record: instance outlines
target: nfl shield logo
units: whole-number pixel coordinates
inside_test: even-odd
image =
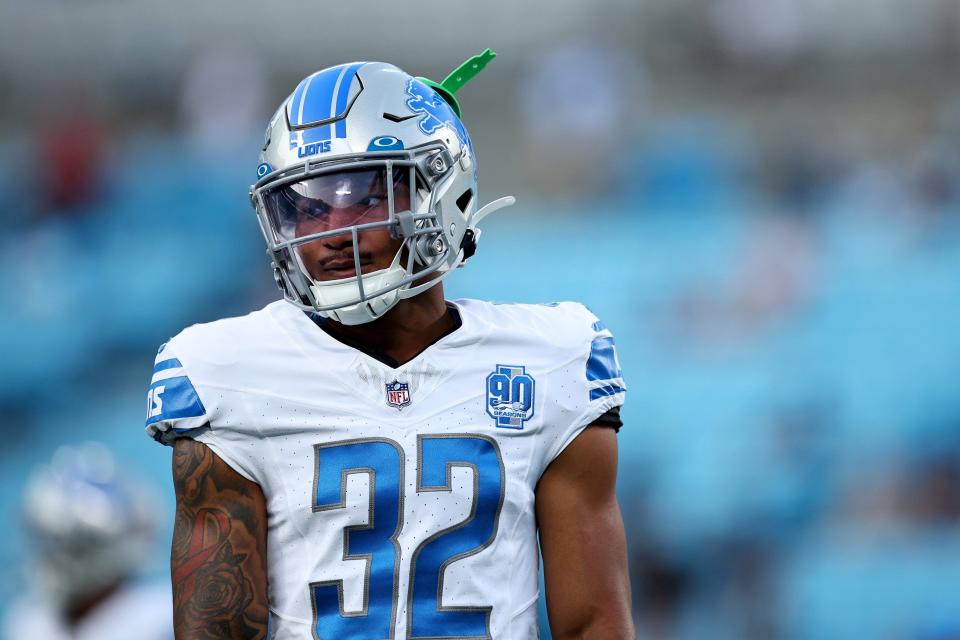
[[[410,404],[411,400],[408,384],[399,382],[395,379],[394,381],[386,384],[386,392],[387,404],[397,408],[398,410]]]

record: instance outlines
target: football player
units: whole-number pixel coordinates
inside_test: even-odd
[[[115,461],[103,445],[88,443],[79,447],[62,447],[55,454],[50,464],[35,471],[28,483],[23,500],[24,517],[32,547],[28,593],[13,604],[7,614],[0,636],[11,640],[35,639],[40,640],[167,640],[173,637],[170,589],[162,582],[136,582],[135,575],[154,549],[156,504],[142,487],[117,472]]]
[[[188,328],[160,348],[149,393],[147,432],[174,449],[173,475],[178,504],[172,552],[175,627],[179,638],[263,638],[289,639],[537,638],[538,540],[542,550],[550,625],[555,638],[632,639],[624,530],[615,493],[616,439],[624,386],[610,331],[581,304],[521,305],[445,299],[441,282],[474,253],[479,237],[478,222],[512,197],[477,208],[477,161],[454,94],[494,56],[489,50],[463,64],[441,83],[411,76],[391,64],[375,62],[343,64],[318,71],[302,81],[270,120],[251,197],[284,299],[246,316]]]

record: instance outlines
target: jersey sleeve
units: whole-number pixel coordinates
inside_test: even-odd
[[[151,381],[147,395],[147,412],[145,426],[147,434],[159,442],[170,446],[176,438],[192,435],[207,426],[210,421],[208,410],[201,398],[187,370],[176,353],[171,341],[161,346],[156,357]]]
[[[179,334],[161,347],[155,362],[153,376],[147,396],[146,433],[160,443],[171,446],[177,438],[189,437],[205,444],[230,467],[247,479],[256,482],[261,477],[262,457],[259,453],[260,433],[247,418],[247,394],[236,388],[231,375],[236,368],[237,349],[232,349],[230,344],[239,342],[235,334],[194,325]]]
[[[600,319],[578,303],[570,313],[580,317],[575,320],[574,329],[577,335],[578,355],[569,363],[554,373],[551,383],[555,400],[545,429],[553,436],[549,440],[543,469],[551,462],[588,426],[595,423],[604,424],[602,418],[614,414],[619,418],[619,408],[624,404],[626,389],[613,335]],[[617,418],[615,427],[620,424]]]

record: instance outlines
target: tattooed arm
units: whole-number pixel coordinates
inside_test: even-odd
[[[239,475],[202,443],[189,439],[175,441],[173,460],[173,473],[177,504],[171,559],[174,606],[174,625],[177,640],[262,639],[267,637],[268,606],[267,602],[266,536],[267,516],[264,496],[260,487]]]

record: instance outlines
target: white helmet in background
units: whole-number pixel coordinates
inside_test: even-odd
[[[36,470],[29,479],[23,498],[23,514],[36,555],[30,578],[37,581],[37,585],[57,606],[67,607],[123,580],[143,566],[151,551],[155,529],[156,504],[146,490],[119,475],[113,458],[106,448],[96,443],[87,443],[79,447],[60,447],[49,464]]]
[[[476,224],[493,210],[513,203],[513,198],[503,198],[477,211],[477,165],[470,138],[459,117],[461,111],[453,95],[495,56],[489,49],[458,67],[442,84],[411,76],[392,65],[379,62],[358,62],[327,68],[305,78],[277,110],[268,127],[257,173],[259,178],[250,193],[271,256],[275,277],[286,299],[297,306],[348,325],[370,322],[390,310],[400,299],[412,297],[441,281],[473,254],[479,234]],[[310,274],[299,248],[304,244],[336,236],[352,238],[353,277],[319,281]],[[403,243],[389,267],[361,275],[359,235],[371,229],[386,229]],[[338,223],[324,215],[334,209],[342,213]],[[299,223],[309,217],[310,225]]]

